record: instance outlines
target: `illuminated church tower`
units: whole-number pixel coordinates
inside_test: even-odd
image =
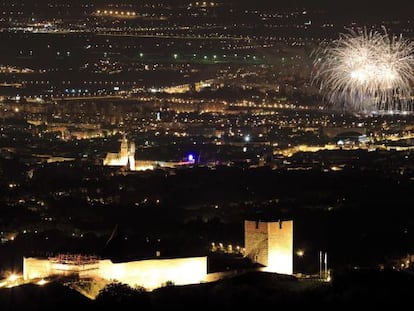
[[[129,146],[128,155],[128,162],[129,168],[131,171],[135,171],[135,143],[133,142],[131,142]]]
[[[123,137],[121,141],[121,145],[120,149],[119,158],[121,159],[122,163],[126,163],[123,165],[126,165],[128,160],[128,141],[125,135],[123,135]]]
[[[254,262],[256,262],[266,267],[265,271],[285,274],[293,274],[293,220],[272,222],[250,221],[245,220],[245,254]]]
[[[124,166],[133,171],[135,170],[135,143],[129,143],[125,135],[122,136],[120,150],[118,153],[107,153],[102,165],[109,166]]]

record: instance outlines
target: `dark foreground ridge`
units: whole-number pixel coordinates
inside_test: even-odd
[[[376,306],[384,304],[400,305],[411,301],[411,291],[414,285],[414,275],[408,272],[361,270],[341,272],[335,275],[332,283],[320,282],[316,280],[305,279],[298,279],[294,277],[269,273],[257,272],[252,272],[232,278],[210,283],[185,286],[177,286],[171,285],[149,292],[144,291],[139,288],[132,289],[122,284],[112,285],[100,294],[96,300],[92,301],[82,296],[75,291],[60,284],[49,284],[45,286],[30,285],[0,290],[0,300],[1,310],[50,310],[58,308],[64,310],[100,310],[105,307],[116,310],[133,310],[140,308],[153,309],[187,307],[199,308],[212,307],[231,308],[237,306],[245,306],[249,307],[274,305],[283,306],[327,306],[331,307],[347,305],[365,305]]]

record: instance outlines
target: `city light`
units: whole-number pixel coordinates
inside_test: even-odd
[[[42,280],[39,280],[36,284],[40,286],[42,286],[48,283],[45,279],[40,279]]]
[[[195,162],[195,158],[194,154],[189,154],[187,158],[188,161],[194,163]]]
[[[100,16],[105,16],[113,18],[132,18],[136,16],[136,12],[131,11],[107,10],[96,10],[94,14],[93,12],[93,15]]]
[[[304,250],[300,249],[299,248],[296,252],[296,255],[299,257],[303,257],[304,255]]]
[[[16,274],[13,273],[9,275],[8,280],[10,282],[16,282],[18,280],[19,276]]]

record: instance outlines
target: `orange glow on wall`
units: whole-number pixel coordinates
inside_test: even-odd
[[[265,271],[286,274],[293,274],[293,220],[288,221],[269,222],[253,221],[245,221],[245,243],[246,255],[253,261],[266,266]]]
[[[133,286],[142,286],[148,290],[152,290],[156,288],[164,286],[167,282],[171,282],[176,285],[194,284],[206,281],[207,273],[207,257],[191,257],[187,258],[159,259],[145,260],[121,263],[114,263],[110,260],[99,260],[99,263],[90,269],[83,269],[82,271],[74,265],[69,265],[52,263],[49,259],[23,258],[23,272],[25,280],[45,278],[55,275],[73,273],[83,276],[101,278],[108,281],[118,281]]]

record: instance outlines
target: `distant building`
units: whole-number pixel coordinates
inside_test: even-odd
[[[108,153],[103,161],[103,166],[116,166],[125,167],[131,171],[138,171],[153,170],[158,168],[163,169],[170,169],[185,166],[190,166],[196,164],[193,154],[191,159],[187,158],[179,161],[168,161],[146,160],[136,160],[135,157],[136,148],[134,142],[128,142],[125,134],[121,140],[120,152],[114,153]]]
[[[124,135],[121,141],[120,151],[117,153],[107,153],[107,154],[103,162],[103,166],[123,166],[133,171],[135,170],[135,143],[129,143],[125,135]]]
[[[363,127],[323,127],[322,132],[322,134],[328,137],[329,138],[335,138],[335,137],[344,133],[348,133],[351,132],[356,133],[360,136],[361,135],[365,135],[367,132],[367,128]]]
[[[253,261],[266,267],[265,271],[286,274],[293,274],[293,220],[284,221],[280,220],[276,222],[248,221],[245,222],[245,254]]]

